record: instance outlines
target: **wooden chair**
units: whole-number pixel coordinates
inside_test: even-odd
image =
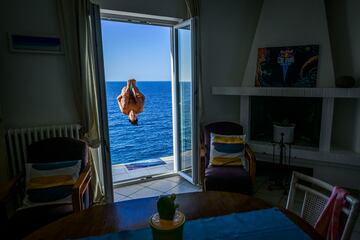
[[[323,211],[332,191],[334,186],[315,178],[297,172],[293,172],[289,193],[286,206],[286,209],[296,212],[298,211],[298,215],[311,225],[314,226],[317,220]],[[346,199],[347,205],[342,211],[345,224],[341,236],[341,240],[350,239],[354,227],[359,211],[359,201],[351,195],[347,195]],[[300,209],[296,209],[296,201],[299,201],[300,205]]]
[[[203,132],[204,141],[202,145],[202,159],[201,163],[203,184],[204,191],[223,191],[244,193],[250,195],[253,191],[253,187],[255,183],[256,167],[256,157],[249,145],[246,144],[245,149],[245,157],[249,162],[248,170],[246,170],[240,166],[209,166],[210,150],[210,133],[229,135],[239,135],[243,134],[243,127],[237,123],[227,122],[216,122],[205,126],[204,133]]]
[[[90,206],[89,185],[91,178],[90,163],[88,159],[88,146],[86,142],[69,138],[50,138],[33,143],[28,148],[28,163],[44,163],[75,160],[81,160],[81,169],[77,180],[72,188],[72,204],[51,204],[31,207],[17,210],[14,215],[9,218],[8,225],[8,233],[12,239],[17,239],[22,238],[33,231],[47,224],[71,213],[80,211]],[[14,193],[22,198],[25,192],[25,185],[22,177],[17,176],[7,183],[3,183],[3,189],[5,189],[1,196],[0,203],[4,206]]]

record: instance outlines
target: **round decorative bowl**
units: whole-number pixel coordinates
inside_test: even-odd
[[[342,76],[338,78],[335,81],[335,83],[336,87],[341,88],[350,88],[354,87],[355,83],[355,79],[351,76]]]
[[[181,212],[176,210],[175,215],[173,220],[164,220],[160,219],[160,217],[158,213],[156,213],[150,217],[149,222],[149,224],[152,230],[153,239],[156,240],[182,240],[183,236],[183,228],[185,221],[185,215]]]

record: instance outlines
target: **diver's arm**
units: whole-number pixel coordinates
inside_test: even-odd
[[[145,97],[142,93],[138,92],[136,96],[138,109],[139,109],[137,113],[143,112],[144,108],[144,105]]]
[[[129,102],[130,95],[128,91],[126,90],[129,88],[125,87],[122,89],[122,93],[117,97],[118,104],[121,111],[122,112],[125,114],[128,114],[129,111],[127,111],[128,106]]]

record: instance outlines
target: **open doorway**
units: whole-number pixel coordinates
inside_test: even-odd
[[[110,144],[110,151],[112,164],[114,184],[126,181],[142,178],[150,178],[156,175],[174,173],[172,105],[171,62],[170,45],[171,27],[109,20],[101,20],[106,84],[106,96],[108,111],[108,120]],[[138,125],[129,124],[128,116],[120,111],[117,99],[129,79],[136,79],[136,85],[145,97],[144,111],[138,115]]]
[[[178,19],[139,14],[135,14],[103,10],[101,24],[105,71],[108,127],[110,143],[110,152],[115,192],[127,185],[132,184],[131,189],[121,191],[125,200],[130,198],[149,197],[149,192],[156,195],[186,191],[198,191],[200,187],[194,187],[197,183],[198,170],[196,116],[195,109],[196,103],[194,79],[193,20],[182,21]],[[136,85],[145,97],[144,111],[138,115],[138,125],[129,124],[128,116],[121,112],[117,99],[128,79],[136,79]],[[153,179],[162,179],[157,182]],[[127,196],[124,192],[131,193]]]

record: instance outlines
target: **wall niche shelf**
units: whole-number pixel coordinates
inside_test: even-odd
[[[212,95],[233,96],[240,96],[240,123],[244,128],[245,135],[251,136],[250,132],[251,126],[251,97],[257,96],[274,97],[321,98],[322,98],[322,106],[319,149],[304,149],[295,147],[292,156],[297,159],[303,159],[317,162],[318,163],[330,163],[335,164],[356,166],[360,167],[360,154],[353,147],[345,148],[336,141],[334,134],[340,131],[344,131],[345,127],[338,124],[340,117],[333,114],[338,114],[340,105],[343,101],[348,102],[360,101],[360,88],[271,88],[249,87],[228,87],[212,86]],[[255,152],[263,154],[272,154],[272,150],[271,143],[265,142],[259,142],[250,140],[249,143]],[[347,111],[355,110],[353,108]]]

